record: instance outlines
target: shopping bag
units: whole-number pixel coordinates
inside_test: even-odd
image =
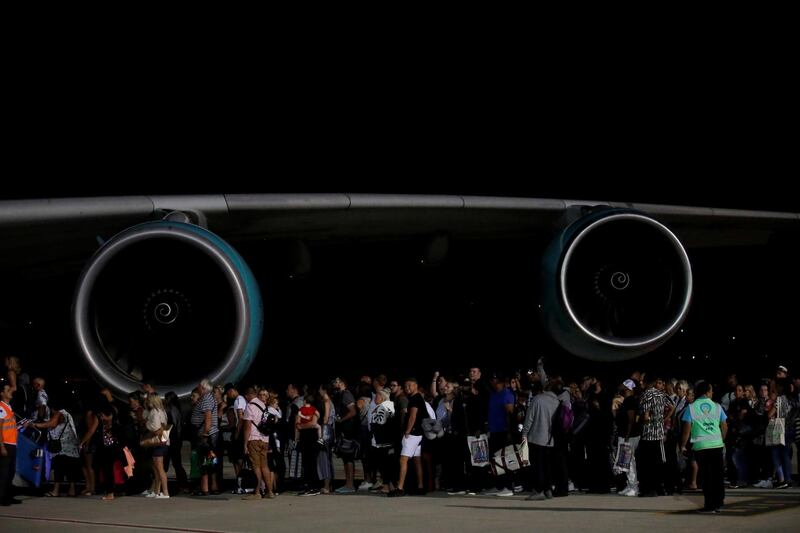
[[[526,441],[522,441],[521,445],[509,445],[498,451],[493,455],[491,464],[492,470],[495,476],[499,476],[509,472],[515,471],[529,465],[528,450],[528,446]]]
[[[632,448],[630,444],[622,440],[618,442],[618,445],[614,463],[613,470],[616,474],[627,472],[629,471],[632,458]]]
[[[472,466],[481,467],[489,465],[489,453],[488,434],[480,434],[478,437],[468,436],[468,445],[471,456],[471,462]]]
[[[45,459],[44,447],[38,444],[39,436],[35,434],[41,433],[35,429],[28,433],[21,431],[18,433],[17,444],[17,451],[16,470],[20,477],[29,483],[38,488],[41,484],[43,478],[42,474],[45,467],[44,463]]]
[[[195,480],[199,480],[201,476],[197,450],[192,450],[190,458],[190,479]]]
[[[765,440],[766,446],[770,446],[785,445],[785,419],[777,417],[769,420],[765,433]]]

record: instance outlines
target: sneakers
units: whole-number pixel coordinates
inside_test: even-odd
[[[387,497],[399,497],[406,496],[406,492],[402,489],[398,488],[387,493]]]
[[[368,491],[371,487],[372,489],[373,484],[365,480],[359,486],[357,490],[360,491]]]
[[[464,490],[454,490],[452,491],[448,491],[447,494],[450,495],[466,495],[468,491]]]
[[[768,479],[757,482],[753,485],[754,487],[771,489],[772,487],[773,489],[773,484],[772,480]]]
[[[573,492],[577,491],[577,489],[572,481],[569,481],[568,486],[568,492]]]
[[[627,488],[617,494],[624,496],[627,496],[634,497],[638,495],[638,491],[637,490],[630,487],[627,487]]]
[[[553,494],[551,490],[546,490],[544,493],[545,498],[547,499],[551,499],[553,498]]]
[[[231,490],[231,492],[229,493],[236,495],[242,495],[246,493],[244,489],[242,487],[238,487],[238,488]]]
[[[154,497],[157,499],[169,499],[170,497],[169,495],[162,493],[160,493]]]
[[[479,494],[483,495],[487,495],[496,496],[500,491],[500,489],[495,488],[491,488],[489,489],[485,489]]]
[[[150,489],[148,489],[140,493],[141,496],[143,496],[147,497],[154,494]]]
[[[298,496],[313,496],[320,495],[320,490],[318,489],[309,489],[309,490],[299,493]]]
[[[696,511],[697,513],[702,514],[720,514],[720,510],[718,509],[711,509],[701,508]]]
[[[513,488],[513,493],[515,494],[520,493],[524,491],[524,487],[521,485],[515,485]]]
[[[534,490],[531,495],[530,495],[525,499],[528,501],[542,501],[548,498],[546,496],[544,492],[538,492]]]
[[[153,492],[148,491],[149,493],[144,496],[147,498],[155,498],[159,495]]]
[[[791,486],[789,482],[783,481],[785,482],[779,482],[772,488],[779,489],[783,489],[787,488]]]
[[[504,488],[496,493],[495,495],[499,497],[504,497],[513,496],[514,492],[508,488]]]
[[[356,492],[357,491],[353,488],[342,486],[334,491],[335,493],[340,494],[351,494]]]

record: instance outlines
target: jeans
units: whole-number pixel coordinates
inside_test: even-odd
[[[734,447],[732,455],[732,459],[735,466],[738,479],[738,483],[747,484],[749,481],[748,473],[747,448],[743,446],[739,447]]]
[[[787,481],[791,482],[791,471],[792,449],[791,445],[770,446],[773,464],[775,469],[776,477],[779,482]]]
[[[638,491],[637,467],[636,464],[636,453],[640,438],[641,437],[637,436],[628,438],[628,444],[630,445],[632,457],[627,475],[627,489],[631,489]],[[619,436],[618,443],[623,442],[625,439]]]

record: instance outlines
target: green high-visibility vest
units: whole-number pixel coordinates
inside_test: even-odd
[[[724,446],[720,425],[720,416],[721,406],[705,397],[694,401],[689,407],[692,419],[691,434],[691,439],[694,451],[713,448],[720,448]]]

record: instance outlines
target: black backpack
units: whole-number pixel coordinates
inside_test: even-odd
[[[267,436],[271,435],[275,431],[277,423],[277,417],[266,409],[262,409],[259,405],[251,401],[250,404],[255,405],[258,409],[262,411],[262,416],[258,424],[251,420],[250,422],[253,423],[261,434]]]

